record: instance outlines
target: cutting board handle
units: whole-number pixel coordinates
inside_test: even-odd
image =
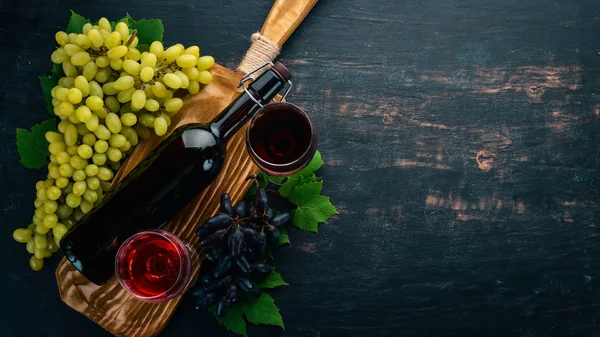
[[[238,68],[238,71],[245,74],[257,68],[264,63],[274,60],[283,45],[304,19],[317,2],[319,0],[276,0],[273,5],[266,19],[260,32],[252,34],[252,44]],[[258,76],[260,72],[253,75]]]

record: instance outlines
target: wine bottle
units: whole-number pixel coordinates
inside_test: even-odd
[[[121,181],[114,186],[89,213],[83,217],[65,234],[60,243],[61,249],[69,261],[90,281],[96,284],[103,284],[114,275],[114,267],[116,254],[120,246],[128,237],[142,230],[158,228],[165,224],[218,176],[225,159],[227,141],[259,110],[261,105],[270,102],[290,78],[291,74],[282,63],[278,62],[247,86],[247,90],[239,96],[208,124],[189,124],[177,128],[159,144],[157,148],[142,161]]]

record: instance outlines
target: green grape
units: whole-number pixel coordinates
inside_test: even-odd
[[[92,203],[96,202],[98,199],[98,193],[92,190],[88,189],[84,192],[83,197],[84,199],[89,202]],[[87,213],[86,211],[85,213]]]
[[[61,101],[55,98],[53,98],[52,100],[52,104],[55,108],[59,103],[60,105]]]
[[[94,164],[99,165],[104,165],[106,162],[107,158],[105,153],[96,153],[92,156],[92,160]]]
[[[98,25],[100,29],[103,29],[110,33],[112,30],[109,20],[104,17],[103,17],[99,19],[98,24]]]
[[[149,67],[144,67],[139,74],[141,81],[146,82],[147,82],[151,81],[154,76],[154,72],[153,68]]]
[[[181,82],[181,88],[183,89],[187,89],[189,85],[189,78],[183,72],[179,71],[175,71],[174,74],[178,76],[180,78]]]
[[[140,74],[141,68],[140,64],[137,62],[130,59],[123,61],[123,65],[122,66],[124,70],[128,73],[133,76],[137,76]]]
[[[54,179],[60,177],[60,173],[59,173],[57,164],[52,163],[50,164],[54,166],[49,166],[49,172],[48,176],[49,176]]]
[[[35,250],[33,258],[39,259],[43,264],[43,260],[45,257],[46,250],[41,248],[36,247]],[[46,230],[46,234],[49,229],[45,229]],[[31,258],[30,260],[30,266],[31,264]],[[44,228],[46,227],[42,226],[40,227],[44,227]]]
[[[69,102],[63,102],[58,105],[58,110],[60,115],[63,116],[67,116],[71,115],[74,111],[74,109],[73,104],[72,104]]]
[[[69,39],[69,43],[74,44],[75,44],[75,42],[77,35],[76,33],[69,33],[68,35]]]
[[[76,110],[76,116],[78,120],[84,123],[90,120],[92,115],[92,113],[90,109],[87,106],[83,105],[81,106],[79,106]]]
[[[46,235],[40,234],[36,234],[34,238],[36,248],[41,249],[45,249],[47,246],[47,240]]]
[[[75,114],[72,114],[67,117],[68,121],[69,121],[74,124],[78,124],[81,123],[77,118]]]
[[[63,102],[68,100],[68,93],[69,89],[63,87],[59,87],[56,91],[55,94],[56,98],[61,101]]]
[[[120,162],[109,161],[108,165],[109,165],[112,170],[117,171],[119,170],[120,166]]]
[[[134,126],[135,132],[136,130],[137,135],[143,139],[148,139],[151,135],[149,128],[143,126],[139,123]]]
[[[128,75],[127,76],[123,76],[118,79],[114,83],[114,88],[121,91],[126,90],[134,86],[135,81],[133,77]]]
[[[111,60],[109,64],[110,64],[110,68],[111,68],[116,71],[120,71],[122,69],[122,65],[123,61],[121,59],[117,59],[115,60]]]
[[[104,42],[105,46],[109,49],[113,48],[117,46],[121,45],[122,40],[122,36],[119,32],[115,31],[115,32],[110,33],[108,37]]]
[[[105,83],[102,87],[104,94],[109,95],[116,95],[119,91],[119,90],[115,88],[114,84],[116,83],[114,82],[107,82],[109,83]]]
[[[97,96],[91,96],[87,98],[85,103],[87,107],[91,110],[97,110],[102,108],[104,103],[102,99],[103,98],[101,98]]]
[[[84,67],[82,73],[82,74],[88,82],[89,81],[93,80],[97,72],[98,68],[98,66],[93,62],[88,62]]]
[[[123,45],[122,45],[114,47],[108,50],[107,55],[109,59],[114,60],[119,59],[126,55],[128,51],[128,47]]]
[[[88,80],[84,76],[80,75],[81,76],[76,77],[74,83],[75,88],[79,90],[81,93],[83,97],[84,97],[88,96],[90,92],[90,88]]]
[[[69,183],[63,190],[63,195],[71,193],[73,188],[73,184],[74,184],[73,182],[69,182]]]
[[[211,73],[205,70],[199,72],[197,80],[201,83],[204,84],[208,84],[213,81],[213,77]]]
[[[60,224],[60,223],[52,229],[52,232],[55,238],[62,239],[67,232],[68,231],[67,227],[63,224]]]
[[[110,112],[116,113],[117,112],[120,110],[120,105],[118,99],[113,96],[109,96],[105,98],[105,102],[104,103]],[[106,118],[106,116],[103,117]]]
[[[43,225],[47,228],[51,229],[52,228],[57,225],[58,218],[56,214],[46,214],[43,219]]]
[[[78,45],[84,49],[86,49],[90,48],[91,44],[91,42],[87,35],[83,34],[78,34],[76,39],[75,42]]]
[[[32,255],[29,262],[30,264],[30,266],[33,271],[38,271],[42,270],[44,265],[44,261],[43,258],[38,258],[35,254],[33,257]]]
[[[45,139],[50,143],[55,142],[59,142],[64,140],[63,135],[62,135],[59,133],[51,131],[49,131],[45,133]]]
[[[99,166],[99,170],[97,176],[100,180],[105,181],[111,180],[113,177],[113,172],[108,168],[104,166],[100,167]]]
[[[110,182],[106,181],[101,181],[101,190],[105,192],[109,191],[111,189],[112,185],[111,186]]]
[[[81,91],[79,89],[75,88],[71,88],[70,90],[69,88],[68,97],[69,101],[74,104],[77,104],[81,102],[83,96]]]
[[[42,218],[35,214],[34,215],[32,219],[33,223],[37,226],[39,224],[43,227],[42,221],[41,223]],[[38,232],[36,228],[36,233],[40,232],[39,231]]]
[[[187,54],[192,55],[196,57],[196,60],[199,56],[200,52],[200,50],[198,46],[190,46],[184,50],[183,54]]]
[[[126,137],[124,135],[120,134],[116,134],[112,135],[109,141],[110,146],[116,148],[123,146],[127,141]]]
[[[50,188],[48,187],[54,186],[54,179],[46,179],[44,182],[45,189],[46,188]]]
[[[86,34],[94,27],[90,24],[92,23],[88,23],[84,24],[84,25],[82,29],[83,34]]]
[[[47,198],[50,200],[55,200],[59,199],[61,195],[61,189],[55,186],[51,186],[46,189]]]
[[[122,125],[119,116],[115,113],[109,113],[106,117],[105,122],[107,127],[110,132],[115,133],[115,134],[120,132],[122,128]]]
[[[152,68],[156,67],[157,61],[157,55],[156,55],[153,53],[146,53],[142,56],[141,61],[141,66],[144,67],[148,67]]]
[[[71,157],[65,150],[57,155],[56,156],[57,163],[60,165],[67,163],[69,163],[70,157]]]
[[[165,100],[167,100],[173,98],[173,91],[169,91],[171,90],[167,91],[165,96],[164,99]]]
[[[214,65],[215,62],[213,57],[211,56],[203,56],[199,58],[198,57],[197,66],[198,70],[206,70],[210,68]]]
[[[120,151],[124,153],[130,150],[131,148],[131,143],[127,141],[126,141],[124,145],[120,147],[119,148]]]
[[[94,135],[99,139],[103,140],[107,140],[109,139],[111,135],[111,131],[105,126],[103,125],[99,125],[97,130],[95,132],[94,130]],[[108,119],[108,114],[107,117]]]
[[[59,141],[51,143],[50,143],[48,147],[49,152],[56,155],[66,150],[66,146],[65,142]]]
[[[167,131],[167,123],[164,117],[160,116],[162,117],[159,117],[155,118],[154,123],[154,130],[156,134],[156,135],[161,136],[165,135]]]
[[[155,82],[152,86],[152,91],[154,95],[158,98],[162,98],[166,97],[167,93],[168,90],[166,88],[163,83],[159,82]]]
[[[197,63],[197,59],[196,56],[188,54],[181,54],[176,60],[177,65],[183,68],[188,68],[195,67]]]
[[[90,131],[93,132],[97,130],[99,126],[99,119],[97,114],[96,113],[91,116],[91,117],[85,124],[86,128]],[[99,111],[101,110],[104,111],[104,108],[103,108],[94,112]]]
[[[102,99],[104,95],[102,88],[96,81],[91,81],[89,82],[90,88],[90,96],[94,97],[98,97]]]
[[[77,145],[67,146],[67,153],[71,156],[77,155],[77,151],[78,147]]]
[[[115,31],[119,32],[120,36],[121,34],[122,41],[127,41],[127,40],[129,37],[129,28],[126,23],[122,22],[118,22],[115,28]]]
[[[76,196],[80,196],[84,193],[87,188],[87,185],[85,181],[78,181],[74,183],[73,188],[72,195]],[[71,206],[70,203],[69,206]]]
[[[199,71],[197,68],[193,67],[189,68],[185,68],[182,70],[187,76],[189,80],[196,80],[198,76],[199,72]]]
[[[164,49],[163,44],[159,41],[154,41],[151,45],[149,50],[152,54],[156,55],[157,59],[160,60],[164,57]]]
[[[36,187],[36,191],[37,190],[44,188],[45,188],[44,181],[38,181],[35,186]]]
[[[122,125],[127,126],[131,126],[135,125],[137,121],[137,117],[135,114],[131,113],[125,113],[121,115],[121,121]]]
[[[50,242],[49,240],[48,246],[47,248],[50,253],[54,253],[58,251],[60,249],[59,245],[54,241],[56,240],[51,240]]]
[[[100,186],[100,181],[98,177],[96,176],[91,176],[86,179],[86,182],[89,190],[97,190]],[[99,170],[98,171],[99,173]]]
[[[188,88],[187,88],[189,93],[193,95],[199,92],[200,88],[199,82],[196,80],[191,80],[190,79]]]
[[[167,114],[162,114],[161,117],[163,117],[165,120],[167,124],[167,126],[168,128],[171,124],[171,119],[169,115]]]
[[[53,63],[60,64],[70,59],[66,52],[63,48],[57,48],[51,55],[51,59]]]
[[[63,47],[68,56],[71,57],[78,53],[83,52],[85,51],[79,46],[75,44],[71,43],[70,43],[68,44],[67,44]],[[83,65],[86,63],[82,64],[75,64],[71,61],[72,64],[77,66],[81,65]]]
[[[64,142],[65,142],[67,146],[71,146],[75,144],[77,140],[77,129],[75,125],[71,124],[69,124],[69,125],[65,127],[64,136]]]
[[[84,51],[80,51],[71,56],[70,60],[73,65],[78,66],[85,66],[90,60],[91,59],[89,53],[88,53]]]
[[[183,45],[179,44],[172,46],[165,50],[164,53],[164,57],[166,58],[167,62],[171,62],[174,61],[183,53],[184,49]]]
[[[57,187],[62,189],[63,188],[67,186],[69,182],[69,179],[66,177],[62,176],[57,178],[55,184]]]
[[[150,128],[154,126],[154,121],[155,117],[151,115],[147,114],[143,114],[139,116],[139,123],[144,126]]]
[[[64,77],[59,80],[59,85],[61,85],[66,88],[70,88],[73,87],[75,77]],[[67,98],[68,100],[68,96],[67,94]]]
[[[134,93],[136,89],[133,87],[130,88],[126,90],[122,91],[120,91],[117,95],[117,100],[121,103],[126,103],[130,101],[131,101],[133,94]]]
[[[78,154],[81,158],[85,159],[89,159],[92,157],[93,153],[94,152],[90,146],[86,144],[83,144],[78,147]]]
[[[70,165],[76,170],[80,169],[84,169],[87,164],[87,160],[79,156],[75,155],[76,156],[72,156],[70,160]],[[79,153],[79,149],[78,147],[78,151]]]
[[[14,240],[20,243],[26,243],[31,240],[32,235],[32,231],[28,229],[22,228],[18,228],[13,232],[13,236]]]
[[[85,200],[82,200],[80,207],[81,212],[84,214],[86,214],[90,212],[93,207],[93,203],[84,199]]]
[[[80,208],[78,208],[74,210],[73,216],[72,216],[75,221],[79,221],[84,215]],[[82,202],[84,201],[83,199]]]
[[[34,254],[35,250],[35,241],[32,239],[30,239],[26,244],[26,249],[28,253],[33,254]]]
[[[100,68],[106,68],[108,67],[110,63],[110,59],[105,55],[101,55],[103,56],[98,56],[96,59],[96,65]]]
[[[74,181],[82,181],[86,179],[86,174],[84,170],[80,169],[74,172],[73,177],[72,177]],[[86,167],[87,169],[87,166]]]
[[[169,73],[164,76],[164,83],[169,87],[173,89],[178,89],[181,87],[182,83],[181,78],[175,74]]]
[[[62,63],[62,65],[64,74],[68,77],[74,77],[78,75],[78,72],[76,67],[69,61],[66,61]]]
[[[122,158],[122,154],[120,150],[116,148],[110,146],[106,153],[107,156],[109,160],[116,162],[120,161]]]
[[[96,74],[95,79],[98,83],[102,83],[106,82],[109,78],[111,74],[111,69],[107,68],[99,68]]]
[[[92,29],[86,33],[90,41],[92,46],[95,48],[100,48],[104,44],[104,40],[102,34],[96,29]]]
[[[106,140],[97,140],[94,145],[94,148],[95,152],[100,153],[104,153],[106,152],[108,148],[108,144]]]
[[[76,125],[76,130],[77,128],[78,135],[83,136],[89,133],[89,131],[85,125],[83,124],[80,124]]]
[[[49,158],[51,163],[58,164],[57,155],[51,154],[50,154]]]
[[[43,206],[41,207],[36,208],[35,213],[33,213],[39,217],[43,218],[45,214],[45,212],[43,210]]]
[[[142,90],[136,90],[132,96],[131,103],[131,107],[134,111],[138,111],[144,108],[144,107],[146,100],[146,95],[144,91]]]
[[[98,172],[98,166],[94,164],[90,164],[86,166],[85,171],[85,175],[88,177],[95,176]]]
[[[164,105],[167,112],[178,112],[181,108],[183,105],[183,100],[179,98],[172,98],[165,101]]]
[[[92,146],[94,145],[96,141],[96,137],[91,133],[87,133],[89,134],[84,135],[82,139],[82,142],[87,145]]]
[[[139,61],[141,57],[140,51],[134,47],[132,46],[131,45],[126,55],[127,58],[133,61]],[[137,36],[135,39],[137,40]],[[133,46],[133,43],[132,44]]]
[[[130,44],[130,49],[132,48],[136,48],[139,42],[139,40],[137,36],[136,36]]]
[[[139,141],[138,136],[136,132],[133,128],[128,126],[124,126],[122,129],[121,134],[123,134],[126,138],[129,143],[133,146],[137,145]]]
[[[44,212],[47,214],[52,214],[56,212],[58,207],[58,205],[57,201],[53,200],[48,200],[44,203],[43,208]],[[58,187],[53,186],[53,187],[57,188]],[[60,194],[60,190],[59,188],[59,192]]]
[[[63,31],[60,31],[55,34],[55,38],[57,43],[62,46],[66,45],[69,41],[69,39],[68,34]]]
[[[145,109],[151,112],[155,112],[156,111],[160,108],[160,104],[156,100],[152,99],[147,99],[145,105]]]
[[[64,219],[68,218],[72,214],[73,210],[72,208],[65,204],[60,204],[62,205],[59,205],[57,210],[56,213],[59,219],[63,220]]]

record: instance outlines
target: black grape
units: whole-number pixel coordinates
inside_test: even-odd
[[[231,306],[231,302],[228,302],[226,298],[227,297],[222,297],[217,306],[217,315],[221,317],[225,316],[225,315]]]
[[[266,229],[266,235],[270,245],[273,246],[278,246],[279,242],[279,230],[275,227],[271,226]]]
[[[255,252],[248,248],[244,248],[242,252],[242,255],[248,262],[253,263],[257,261],[260,257],[260,255],[259,254],[255,254]]]
[[[232,275],[227,275],[229,276],[224,277],[216,282],[217,283],[213,284],[212,288],[217,289],[219,289],[231,283],[233,279]]]
[[[227,214],[231,217],[233,215],[233,211],[232,206],[231,199],[228,193],[223,193],[220,200],[221,212]]]
[[[236,284],[231,284],[229,288],[227,290],[224,297],[229,304],[230,305],[234,303],[237,299],[238,291],[236,286],[234,285]]]
[[[228,273],[231,268],[233,260],[233,258],[231,255],[227,255],[220,261],[219,262],[215,268],[213,275],[216,278],[220,278],[226,274]]]
[[[262,217],[267,221],[271,221],[273,219],[274,215],[273,210],[270,208],[269,207],[266,211],[266,214]]]
[[[239,286],[242,291],[250,295],[257,296],[261,295],[260,294],[260,290],[254,281],[244,277],[239,277],[237,280]]]
[[[258,263],[251,266],[251,272],[254,274],[261,274],[265,276],[269,274],[271,272],[271,268],[269,265],[261,263]]]
[[[270,222],[270,224],[278,228],[285,224],[289,222],[290,218],[290,214],[286,212],[287,213],[281,213],[274,217],[273,218]]]
[[[249,221],[251,222],[247,222],[246,227],[252,229],[256,229],[258,226],[255,222]]]
[[[242,245],[243,247],[244,236],[243,232],[239,230],[235,230],[230,236],[229,245],[230,248],[233,256],[236,257],[241,253]]]
[[[222,229],[215,232],[199,243],[200,246],[207,246],[211,244],[211,243],[218,242],[224,238],[227,232],[227,229]]]
[[[240,270],[241,271],[245,274],[247,274],[250,270],[250,265],[249,263],[244,256],[240,256],[236,259],[236,263]]]
[[[201,284],[205,286],[207,286],[211,283],[212,279],[212,277],[208,274],[204,274],[206,275],[203,275],[200,281]]]
[[[231,223],[231,216],[225,213],[220,213],[210,218],[206,221],[204,226],[205,226],[210,230],[208,231],[213,231],[218,229],[222,229],[228,227]]]
[[[268,199],[267,194],[264,188],[260,188],[257,193],[257,201],[256,208],[257,208],[259,212],[263,212],[268,206]]]
[[[266,251],[266,247],[267,241],[266,234],[263,232],[257,232],[256,236],[255,237],[255,243],[257,244],[257,248],[259,248],[259,251],[261,254],[265,252]]]
[[[202,297],[209,293],[209,289],[201,287],[194,289],[191,294],[196,297]]]
[[[234,215],[236,215],[241,218],[249,217],[250,213],[250,209],[248,204],[245,200],[241,200],[235,207],[233,211],[234,211]]]
[[[212,292],[210,292],[206,294],[201,298],[197,301],[197,309],[202,309],[207,307],[214,303],[216,299],[216,294]]]
[[[205,226],[200,226],[196,231],[197,236],[202,240],[207,237],[210,233],[209,229]]]

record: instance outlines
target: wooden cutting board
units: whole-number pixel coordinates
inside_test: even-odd
[[[91,283],[64,258],[55,271],[61,298],[66,304],[117,336],[131,336],[142,337],[159,335],[181,301],[182,295],[164,303],[153,304],[140,301],[125,291],[114,277],[101,287]],[[171,220],[165,229],[175,234],[193,247],[197,246],[196,229],[209,217],[217,213],[221,193],[228,192],[234,202],[240,200],[244,195],[250,183],[244,179],[251,174],[256,174],[258,170],[247,153],[245,145],[245,126],[228,142],[226,158],[223,168],[217,179]],[[243,74],[228,69],[216,64],[211,70],[214,80],[196,95],[186,97],[184,106],[173,119],[169,132],[178,126],[193,123],[210,121],[244,90],[236,88]],[[260,33],[279,46],[284,43],[318,0],[276,0]],[[154,136],[140,143],[124,163],[113,181],[120,181],[147,155],[160,143],[161,138]],[[195,264],[194,275],[199,271],[199,264]]]

